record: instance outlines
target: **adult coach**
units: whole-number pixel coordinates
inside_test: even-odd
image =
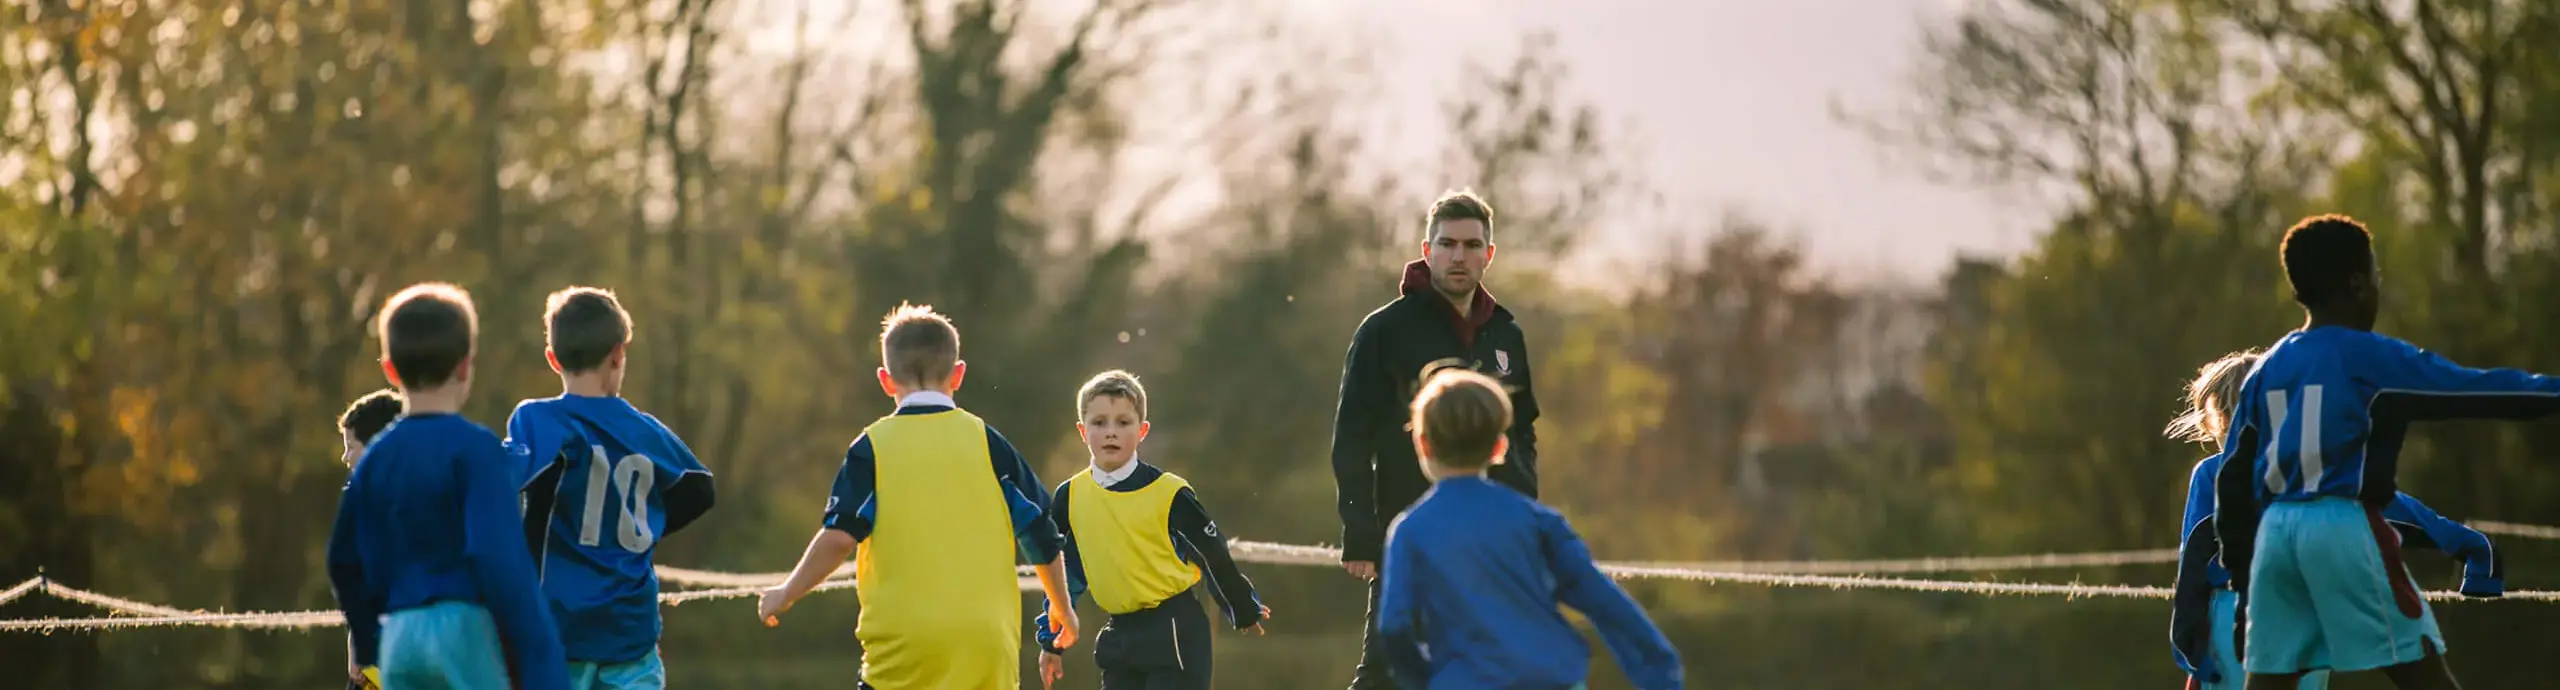
[[[1430,204],[1425,216],[1421,258],[1404,265],[1400,297],[1367,315],[1356,331],[1347,353],[1339,395],[1331,454],[1341,518],[1344,569],[1370,583],[1364,650],[1352,686],[1353,690],[1394,689],[1377,632],[1378,576],[1387,526],[1430,487],[1419,467],[1409,431],[1410,403],[1428,374],[1449,366],[1469,368],[1499,380],[1511,392],[1515,418],[1509,431],[1510,451],[1489,471],[1492,479],[1536,498],[1535,420],[1539,417],[1524,337],[1511,312],[1496,302],[1481,282],[1495,255],[1491,208],[1471,191],[1446,194]]]

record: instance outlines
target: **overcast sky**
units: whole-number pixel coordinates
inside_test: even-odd
[[[2024,247],[2045,213],[2010,197],[1932,183],[1862,134],[1835,121],[1829,105],[1836,99],[1850,105],[1883,105],[1897,96],[1917,48],[1920,22],[1951,12],[1954,0],[1293,0],[1306,19],[1393,37],[1379,46],[1381,76],[1408,96],[1389,106],[1428,122],[1467,59],[1505,61],[1526,31],[1551,29],[1573,72],[1573,88],[1614,118],[1633,121],[1645,146],[1646,171],[1672,207],[1708,211],[1734,205],[1801,232],[1827,267],[1853,274],[1886,270],[1928,281],[1958,252],[2012,253]],[[1609,234],[1616,254],[1638,253],[1664,240],[1631,228]],[[1455,30],[1472,22],[1485,28],[1471,33]]]

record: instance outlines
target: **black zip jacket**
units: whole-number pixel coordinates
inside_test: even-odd
[[[1534,424],[1540,414],[1532,383],[1530,359],[1523,334],[1511,313],[1479,285],[1466,319],[1430,285],[1428,268],[1419,259],[1406,265],[1400,298],[1366,315],[1348,348],[1338,400],[1331,453],[1343,530],[1343,561],[1378,561],[1382,557],[1386,526],[1431,486],[1419,467],[1409,431],[1410,404],[1427,374],[1449,366],[1466,367],[1500,380],[1510,393],[1515,413],[1505,460],[1490,469],[1491,478],[1536,499],[1537,454]]]

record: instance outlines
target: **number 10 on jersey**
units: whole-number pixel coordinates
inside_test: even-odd
[[[617,461],[611,458],[603,446],[591,446],[592,456],[587,475],[585,503],[578,544],[590,547],[600,545],[608,493],[618,518],[614,528],[615,541],[626,551],[638,554],[649,549],[655,539],[648,518],[648,496],[654,484],[654,463],[650,458],[636,453],[623,456]]]

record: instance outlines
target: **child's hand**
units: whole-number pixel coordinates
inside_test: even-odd
[[[1260,612],[1262,621],[1243,629],[1241,632],[1249,635],[1260,636],[1267,634],[1262,624],[1271,618],[1271,609],[1266,605],[1260,605]]]
[[[762,592],[759,602],[759,617],[767,627],[778,627],[778,616],[791,608],[793,604],[787,591],[787,586],[777,585]]]
[[[1056,681],[1063,677],[1063,659],[1061,655],[1044,652],[1040,655],[1039,664],[1040,676],[1045,690],[1053,686]]]
[[[1079,637],[1079,622],[1072,605],[1062,606],[1053,600],[1048,607],[1048,618],[1055,633],[1054,646],[1061,649],[1071,648]]]

